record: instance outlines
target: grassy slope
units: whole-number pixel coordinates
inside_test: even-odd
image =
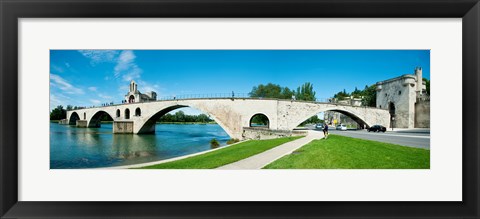
[[[414,148],[391,144],[367,140],[353,138],[335,135],[329,135],[329,139],[315,140],[299,149],[294,153],[286,156],[266,166],[265,168],[276,169],[430,169],[430,151],[424,149]]]
[[[301,137],[286,137],[288,138],[283,138],[267,140],[253,140],[244,142],[221,149],[196,156],[187,158],[180,160],[160,164],[151,166],[143,167],[143,169],[209,169],[218,167],[244,159],[254,155],[260,153],[287,142],[300,138]]]

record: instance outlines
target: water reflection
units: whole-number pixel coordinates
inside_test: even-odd
[[[133,159],[137,158],[142,157],[156,156],[156,143],[154,135],[132,135],[122,134],[113,138],[112,150],[115,157],[122,159]]]
[[[214,124],[204,125],[157,125],[155,135],[112,134],[112,124],[104,124],[99,128],[77,128],[73,126],[61,125],[54,123],[50,123],[50,165],[51,169],[106,167],[113,166],[134,164],[154,161],[166,159],[198,152],[210,149],[210,142],[213,138],[217,139],[221,146],[224,146],[229,138],[220,126]]]

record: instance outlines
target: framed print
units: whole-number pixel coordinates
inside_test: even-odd
[[[393,218],[478,218],[478,120],[479,6],[478,1],[331,1],[195,1],[92,1],[84,0],[42,1],[2,1],[1,76],[1,202],[1,218],[56,217],[142,218],[149,217],[232,217]]]

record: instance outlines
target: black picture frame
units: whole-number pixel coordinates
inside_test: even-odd
[[[145,0],[141,1],[129,0],[108,1],[80,0],[0,0],[1,30],[0,49],[1,53],[0,96],[0,157],[0,214],[2,218],[108,218],[189,218],[193,217],[252,218],[299,218],[303,217],[316,218],[444,218],[479,218],[479,172],[478,127],[479,123],[478,110],[480,46],[479,42],[480,20],[480,6],[477,0],[281,0]],[[169,17],[205,17],[216,18],[239,17],[274,18],[319,17],[380,18],[462,18],[463,91],[463,202],[457,202],[22,202],[18,201],[18,101],[15,95],[18,91],[18,18],[76,18],[78,17],[100,18]]]

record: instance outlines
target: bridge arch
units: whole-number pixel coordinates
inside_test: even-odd
[[[249,123],[249,127],[262,127],[269,128],[270,126],[270,120],[266,114],[262,113],[257,113],[250,117]],[[263,125],[252,125],[255,124],[259,124],[259,123]]]
[[[121,116],[120,111],[120,109],[117,109],[116,112],[116,118],[119,118]]]
[[[111,114],[106,111],[101,110],[96,112],[95,112],[93,116],[90,119],[87,124],[88,124],[88,127],[100,127],[101,121],[101,117],[104,115],[108,115],[113,121],[114,119],[114,118]]]
[[[201,111],[209,115],[231,138],[233,135],[233,131],[230,129],[220,120],[214,115],[213,115],[206,110],[204,110],[192,105],[182,104],[184,105],[178,105],[168,106],[158,110],[156,110],[156,113],[151,114],[153,115],[146,116],[146,120],[139,130],[138,133],[150,133],[155,132],[155,126],[156,122],[159,118],[172,111],[178,109],[187,107],[191,107]]]
[[[76,121],[81,119],[80,118],[80,117],[77,112],[72,112],[69,119],[69,125],[76,125]]]
[[[318,113],[323,112],[329,111],[338,112],[343,114],[349,117],[359,124],[359,126],[363,128],[367,128],[375,124],[369,124],[366,119],[367,118],[364,118],[360,115],[349,110],[341,108],[337,108],[333,107],[334,108],[327,108],[318,110],[308,114],[306,115],[309,115],[303,118],[299,121],[295,122],[295,126],[293,127],[296,127],[305,121],[313,116],[317,115]]]
[[[374,124],[368,124],[364,119],[357,115],[351,112],[344,110],[327,110],[329,111],[338,112],[349,117],[353,120],[363,129],[363,128],[367,128]]]

